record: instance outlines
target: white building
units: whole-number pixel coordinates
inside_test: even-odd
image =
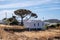
[[[41,29],[45,29],[45,23],[43,21],[39,20],[31,20],[27,21],[24,21],[24,24],[25,28],[36,28],[36,29],[40,28]]]
[[[25,28],[34,29],[46,29],[45,24],[46,26],[45,22],[44,22],[40,20],[27,20],[29,21],[24,20],[24,26]],[[6,22],[2,21],[2,23],[0,20],[0,23],[4,24]]]

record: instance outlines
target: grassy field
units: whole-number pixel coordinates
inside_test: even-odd
[[[12,32],[5,31],[4,29],[6,26],[6,25],[0,25],[0,40],[55,40],[56,37],[60,37],[60,28],[48,29],[49,30],[39,31],[28,31],[16,32],[10,31]],[[9,26],[8,24],[7,27],[11,28],[9,27],[16,27],[14,26]],[[17,27],[19,27],[19,26],[15,26]],[[2,26],[3,26],[3,27],[2,28]]]

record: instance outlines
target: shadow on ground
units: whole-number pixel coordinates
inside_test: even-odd
[[[39,28],[37,29],[32,29],[26,28],[24,29],[5,29],[3,30],[8,31],[19,32],[30,31],[41,31],[39,30],[43,31],[43,30]]]

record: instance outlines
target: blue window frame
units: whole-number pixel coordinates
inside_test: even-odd
[[[38,25],[39,27],[39,22]]]
[[[36,26],[35,22],[34,25],[35,26]]]

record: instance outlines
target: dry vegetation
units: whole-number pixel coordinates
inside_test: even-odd
[[[4,30],[4,28],[2,28],[2,26],[0,26],[0,40],[53,40],[54,37],[60,37],[60,28],[57,28],[57,29],[49,29],[44,31],[23,31],[23,32],[9,32]],[[4,26],[3,26],[4,27]],[[6,27],[6,26],[5,26]]]

